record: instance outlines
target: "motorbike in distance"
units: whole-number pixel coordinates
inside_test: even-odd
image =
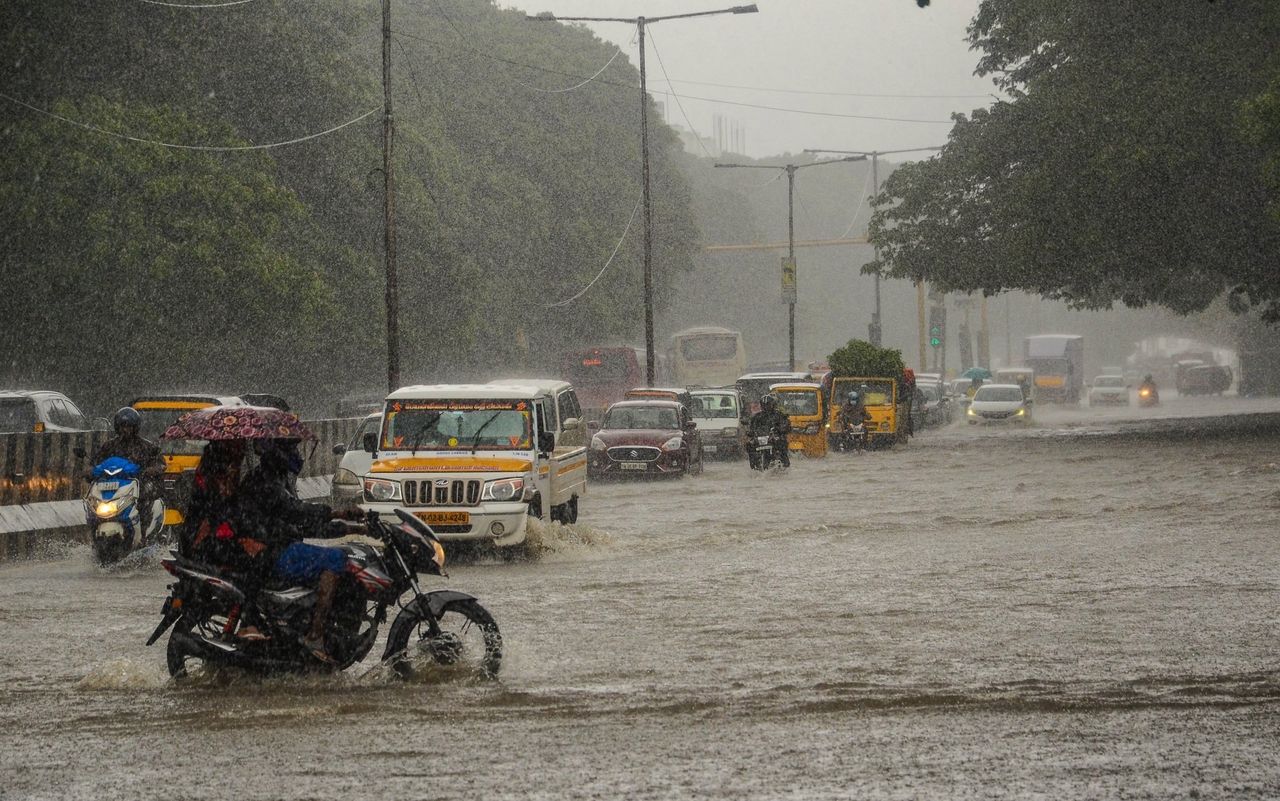
[[[855,423],[842,420],[840,436],[835,439],[838,449],[845,452],[852,451],[860,454],[865,450],[867,435],[865,423],[861,422]]]
[[[1141,385],[1138,390],[1138,403],[1139,407],[1154,407],[1159,405],[1159,396],[1158,391],[1154,383],[1147,382]]]
[[[83,500],[86,522],[90,529],[92,547],[95,559],[101,565],[106,566],[119,561],[130,553],[147,545],[158,542],[164,524],[165,508],[163,501],[158,498],[152,501],[146,531],[142,529],[140,509],[141,467],[126,458],[113,456],[96,465],[87,477],[90,486]]]
[[[783,465],[780,452],[788,446],[785,439],[779,432],[773,431],[766,434],[750,434],[747,441],[749,466],[754,470],[765,471],[775,468],[781,469]]]
[[[409,678],[430,665],[472,670],[491,678],[499,672],[503,641],[492,615],[472,596],[451,590],[421,591],[417,573],[445,576],[443,546],[426,524],[401,509],[394,510],[400,522],[389,526],[374,512],[366,517],[365,534],[381,542],[381,548],[361,541],[340,544],[347,558],[325,633],[328,653],[335,659],[334,669],[341,670],[363,660],[371,651],[391,606],[401,609],[392,621],[382,660],[400,677]],[[146,643],[150,647],[172,626],[166,653],[167,669],[176,680],[188,677],[200,667],[232,667],[258,673],[298,672],[323,668],[299,638],[309,627],[317,590],[304,586],[264,586],[253,599],[265,639],[243,639],[235,636],[248,602],[246,577],[223,573],[174,553],[161,564],[176,579],[161,610],[162,619]]]

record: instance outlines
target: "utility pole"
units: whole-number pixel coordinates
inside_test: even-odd
[[[794,189],[795,173],[800,169],[823,165],[866,160],[865,154],[837,159],[800,164],[772,165],[732,163],[715,163],[715,168],[781,169],[786,172],[788,179],[788,257],[783,267],[785,284],[788,266],[791,271],[792,285],[793,291],[796,286],[795,281],[797,274],[795,259],[794,213]],[[788,325],[789,361],[791,369],[795,369],[795,312],[796,296],[794,292],[785,298],[788,303]]]
[[[902,149],[887,151],[873,151],[818,149],[807,148],[804,152],[810,153],[857,154],[872,157],[873,198],[879,194],[878,170],[878,155],[885,155],[926,151],[940,151],[943,146],[926,146],[928,147]],[[869,327],[869,342],[878,347],[882,346],[881,303],[880,274],[878,270],[874,275],[874,289],[875,307]],[[925,327],[922,282],[916,281],[917,295],[918,325],[920,331],[919,364],[923,368],[925,364],[924,331]]]
[[[650,190],[650,172],[648,138],[648,99],[645,62],[645,31],[647,25],[662,21],[725,14],[742,14],[759,12],[756,4],[752,4],[711,11],[650,17],[641,16],[630,18],[600,17],[558,17],[549,12],[525,16],[528,21],[622,22],[637,26],[639,53],[641,129],[641,151],[643,194],[642,203],[644,211],[643,252],[643,267],[644,309],[647,386],[655,384],[655,351],[653,313],[652,274],[652,214]]]
[[[388,392],[394,391],[400,384],[400,374],[398,340],[398,291],[396,265],[395,191],[393,160],[394,126],[392,106],[391,73],[391,45],[390,0],[382,0],[382,47],[384,106],[384,225],[385,289],[387,348],[387,370]]]

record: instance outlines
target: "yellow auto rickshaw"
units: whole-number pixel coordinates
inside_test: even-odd
[[[858,392],[871,420],[866,423],[867,443],[870,447],[890,446],[896,442],[905,442],[907,437],[906,424],[909,408],[899,396],[899,384],[896,379],[885,377],[835,377],[832,384],[832,398],[828,411],[828,431],[839,431],[842,422],[840,418],[841,406],[851,392]]]
[[[167,440],[161,438],[166,429],[184,413],[195,410],[220,406],[248,406],[241,398],[207,395],[156,395],[139,397],[129,404],[142,416],[140,435],[153,443],[158,442],[165,462],[165,471],[162,482],[162,493],[165,504],[164,526],[178,525],[184,522],[183,512],[190,498],[194,473],[198,465],[206,442],[202,440]]]
[[[818,383],[796,382],[772,384],[768,390],[778,398],[780,410],[789,416],[792,431],[788,438],[788,450],[794,452],[802,452],[806,457],[817,458],[826,457],[828,446],[825,425],[825,401],[823,388]]]

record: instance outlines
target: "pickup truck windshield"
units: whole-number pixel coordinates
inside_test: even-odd
[[[389,403],[382,431],[381,448],[388,450],[409,450],[415,446],[418,451],[469,450],[475,447],[487,450],[518,450],[531,448],[531,417],[529,401],[442,400],[438,401],[399,401]]]

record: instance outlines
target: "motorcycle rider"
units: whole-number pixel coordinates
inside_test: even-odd
[[[780,450],[779,457],[783,467],[790,467],[789,452],[787,437],[791,429],[789,417],[779,409],[778,399],[771,393],[767,393],[760,400],[761,410],[751,417],[748,429],[751,437],[767,436],[776,437],[781,441],[778,446]]]
[[[316,546],[301,542],[305,538],[329,538],[336,535],[326,525],[333,519],[362,520],[365,512],[357,509],[335,511],[327,505],[305,502],[299,499],[292,488],[292,480],[301,470],[303,461],[295,440],[257,440],[253,445],[260,462],[241,482],[242,503],[256,533],[267,546],[260,562],[262,569],[283,580],[315,586],[317,592],[310,628],[301,638],[301,643],[319,661],[333,665],[335,660],[328,654],[324,637],[326,625],[341,575],[346,569],[346,553],[341,549]],[[348,534],[349,530],[341,530],[336,536]]]
[[[1148,390],[1152,400],[1158,400],[1158,390],[1151,374],[1146,374],[1141,383],[1138,390],[1140,399],[1143,395],[1144,390]]]
[[[856,426],[867,423],[871,420],[871,416],[865,405],[864,395],[857,391],[850,391],[841,409],[841,423],[844,431]],[[863,383],[862,387],[867,386]]]
[[[95,454],[93,464],[97,465],[112,457],[119,457],[133,462],[140,468],[138,505],[140,529],[147,532],[151,519],[153,501],[159,495],[157,483],[165,471],[165,464],[159,447],[140,436],[141,416],[137,409],[127,406],[116,411],[112,420],[114,436],[104,441]]]

